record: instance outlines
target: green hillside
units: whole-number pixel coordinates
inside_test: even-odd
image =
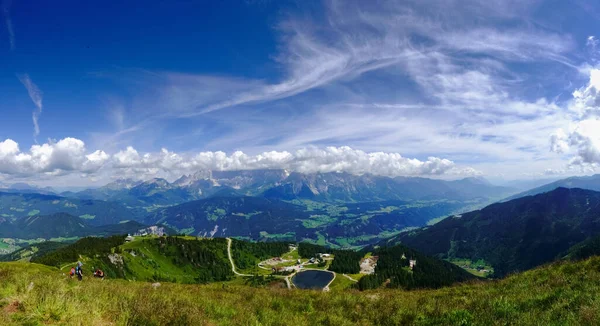
[[[447,218],[432,226],[419,230],[404,233],[388,242],[393,243],[400,242],[423,253],[446,259],[467,259],[474,262],[480,260],[490,264],[494,268],[495,276],[501,277],[511,272],[526,270],[560,258],[566,255],[571,247],[600,234],[600,192],[580,189],[559,188],[550,192],[517,199],[508,202],[493,204],[483,209]]]
[[[221,284],[201,285],[162,284],[154,288],[151,283],[86,279],[81,283],[67,278],[58,269],[42,265],[18,263],[0,263],[0,325],[66,324],[71,325],[299,325],[547,325],[596,325],[600,323],[600,258],[596,257],[585,261],[557,263],[510,277],[501,281],[477,282],[435,290],[405,291],[401,290],[339,291],[327,292],[250,287],[242,285],[229,284],[224,289]]]
[[[88,274],[97,268],[102,269],[109,278],[121,278],[137,281],[164,281],[180,283],[202,283],[231,280],[233,276],[230,263],[227,256],[227,245],[225,239],[207,239],[199,241],[194,238],[168,237],[152,237],[140,238],[126,244],[124,236],[114,236],[107,238],[84,238],[70,245],[31,260],[34,262],[61,268],[66,271],[78,261],[84,262],[84,269]]]

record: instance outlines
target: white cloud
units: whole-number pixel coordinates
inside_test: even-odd
[[[459,170],[451,160],[430,157],[425,161],[406,158],[397,153],[390,153],[378,152],[370,153],[345,147],[305,148],[293,152],[281,151],[273,151],[265,152],[255,155],[249,155],[237,150],[229,155],[224,152],[201,152],[197,154],[177,154],[164,149],[158,153],[149,153],[141,155],[134,149],[130,147],[113,155],[114,167],[137,173],[150,174],[167,173],[175,176],[200,170],[225,170],[285,169],[302,173],[333,172],[345,172],[355,174],[362,174],[367,173],[386,176],[415,175],[440,175],[448,173],[470,175],[479,173],[473,169],[467,169]]]
[[[595,170],[600,163],[600,70],[593,68],[590,72],[590,77],[587,86],[580,88],[573,93],[573,100],[569,107],[574,116],[567,133],[562,129],[557,130],[550,138],[552,151],[559,153],[568,153],[573,155],[569,163],[572,166],[577,166],[587,170]]]
[[[108,154],[101,151],[97,151],[90,154],[86,154],[86,149],[83,141],[73,138],[66,138],[56,142],[50,142],[40,145],[33,145],[28,152],[21,152],[17,143],[10,139],[0,142],[0,174],[19,177],[29,177],[37,175],[59,175],[77,172],[78,173],[93,173],[99,170],[109,158]]]
[[[600,119],[593,118],[595,119],[588,119],[578,122],[568,136],[569,147],[577,153],[572,162],[574,164],[600,163]]]
[[[345,172],[353,174],[371,174],[394,177],[394,176],[477,175],[482,174],[471,167],[458,167],[451,160],[434,157],[430,157],[426,160],[406,158],[397,153],[374,152],[370,153],[344,146],[319,148],[313,147],[300,149],[293,152],[281,151],[270,151],[252,155],[239,151],[228,154],[224,152],[174,153],[166,149],[153,153],[140,153],[131,146],[112,155],[99,150],[88,154],[83,141],[72,138],[66,138],[56,142],[51,142],[40,145],[33,145],[28,152],[21,152],[17,143],[9,139],[0,143],[0,174],[17,177],[31,177],[37,175],[56,175],[81,174],[87,177],[102,175],[127,175],[139,178],[158,176],[175,178],[185,174],[203,170],[223,170],[285,169],[303,173],[332,172]]]
[[[561,154],[566,152],[567,150],[568,152],[569,146],[568,135],[565,133],[563,129],[559,129],[551,135],[550,140],[551,146],[550,144],[551,150],[551,151],[557,153]]]
[[[25,87],[26,88],[31,99],[35,105],[37,109],[33,111],[32,116],[34,127],[34,139],[38,136],[40,132],[39,125],[38,121],[43,109],[42,98],[42,93],[35,83],[34,84],[28,74],[17,75],[18,78]]]
[[[572,111],[579,115],[578,119],[585,118],[592,116],[600,116],[600,69],[591,69],[589,72],[590,78],[587,86],[581,88],[574,91],[573,94],[574,99],[570,107]]]

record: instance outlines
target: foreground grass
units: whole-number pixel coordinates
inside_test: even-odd
[[[600,325],[600,257],[581,262],[555,264],[497,281],[471,283],[438,290],[425,290],[408,292],[399,290],[351,291],[338,291],[324,292],[250,287],[232,284],[227,285],[217,284],[199,286],[195,285],[163,284],[157,288],[148,283],[113,280],[98,281],[88,278],[81,282],[69,280],[56,269],[33,264],[19,263],[0,264],[0,325],[15,325],[63,324],[68,325],[321,325],[399,325],[403,324],[436,325]]]

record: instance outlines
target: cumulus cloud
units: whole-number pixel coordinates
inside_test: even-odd
[[[333,172],[345,172],[355,174],[363,174],[367,173],[384,176],[417,175],[441,175],[447,173],[466,174],[470,175],[478,173],[472,169],[458,170],[452,161],[435,157],[430,157],[424,161],[404,157],[397,153],[374,152],[370,153],[344,146],[345,147],[305,148],[293,152],[281,151],[273,151],[265,152],[255,155],[249,155],[238,150],[229,155],[222,151],[210,152],[201,152],[197,154],[178,154],[164,149],[160,152],[154,153],[139,154],[134,148],[130,147],[113,155],[114,168],[142,172],[173,172],[186,173],[201,170],[219,170],[224,171],[235,170],[276,169],[285,169],[302,173]]]
[[[32,118],[34,126],[34,139],[38,136],[40,132],[39,125],[38,121],[43,109],[42,98],[43,93],[40,90],[33,82],[28,74],[17,75],[18,78],[27,90],[30,97],[36,107],[32,114]]]
[[[551,135],[550,139],[550,143],[551,151],[557,153],[561,154],[567,151],[568,151],[569,147],[568,136],[564,131],[563,129],[559,129]]]
[[[66,138],[56,142],[51,142],[40,145],[33,145],[28,152],[22,152],[17,143],[10,139],[0,142],[0,174],[22,177],[33,176],[37,174],[58,175],[76,173],[92,176],[96,174],[125,175],[141,178],[152,176],[173,177],[202,170],[217,170],[222,171],[268,169],[283,169],[304,173],[346,172],[353,174],[370,174],[393,177],[397,176],[480,175],[479,171],[469,167],[457,167],[455,163],[447,159],[432,157],[422,160],[404,157],[398,153],[374,152],[370,153],[348,147],[304,148],[292,152],[284,151],[270,151],[252,155],[239,151],[228,154],[223,151],[191,153],[175,153],[165,149],[152,153],[140,153],[131,146],[112,155],[99,149],[89,154],[83,141],[73,138]]]
[[[54,175],[59,175],[76,172],[81,173],[92,173],[97,171],[109,160],[109,155],[102,151],[97,151],[88,155],[83,141],[73,138],[66,138],[56,142],[50,142],[40,145],[34,145],[26,152],[22,152],[19,147],[18,143],[10,139],[0,142],[0,174],[21,177],[35,176],[39,174]]]
[[[594,170],[600,163],[600,70],[593,68],[590,72],[590,77],[587,86],[580,88],[573,93],[573,100],[570,106],[571,111],[574,113],[572,122],[567,131],[560,129],[550,136],[551,150],[558,153],[569,153],[574,155],[571,159],[569,164],[572,166],[579,166],[585,169],[590,169]]]
[[[600,69],[591,69],[589,74],[590,76],[588,85],[574,91],[573,96],[574,99],[570,108],[573,112],[577,114],[579,119],[584,119],[591,116],[600,116]]]

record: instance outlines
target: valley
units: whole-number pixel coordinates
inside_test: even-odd
[[[50,188],[42,190],[34,187],[22,185],[0,191],[0,237],[11,243],[25,243],[44,240],[72,239],[92,235],[102,236],[121,233],[132,233],[146,225],[160,224],[169,228],[171,234],[178,233],[206,237],[234,237],[242,239],[262,241],[309,241],[317,244],[343,248],[357,248],[376,243],[410,229],[423,226],[446,216],[484,205],[517,190],[495,186],[476,178],[449,181],[419,178],[391,178],[367,175],[359,176],[343,173],[323,173],[311,174],[289,173],[283,170],[258,170],[254,171],[207,171],[181,177],[173,182],[162,179],[138,181],[124,179],[115,181],[102,187],[76,192],[53,193]],[[7,253],[21,247],[15,246],[1,252]]]

